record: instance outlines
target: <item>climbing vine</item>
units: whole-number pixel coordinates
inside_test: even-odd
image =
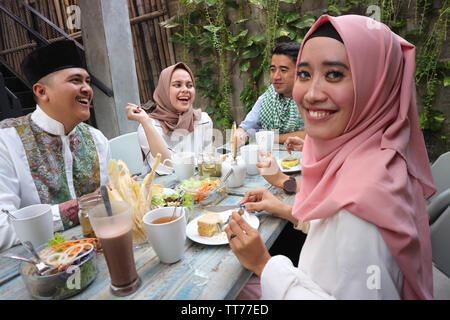
[[[420,125],[423,130],[440,131],[445,119],[445,114],[433,108],[437,90],[441,84],[448,85],[448,77],[446,78],[446,72],[450,71],[449,59],[445,62],[439,60],[442,45],[446,37],[448,19],[450,11],[449,4],[449,0],[445,0],[439,13],[439,17],[432,27],[430,32],[423,45],[418,48],[416,60],[416,84],[425,83],[425,93],[421,96],[423,104],[423,111],[419,116]],[[423,1],[423,12],[426,12],[428,7],[431,6],[430,1]],[[419,34],[424,34],[424,20],[422,16]]]

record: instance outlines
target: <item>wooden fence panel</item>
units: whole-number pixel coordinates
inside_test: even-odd
[[[170,41],[170,31],[160,26],[159,23],[169,18],[167,0],[128,0],[130,20],[136,67],[141,103],[144,103],[151,99],[162,69],[176,62],[173,44]],[[32,51],[37,45],[25,29],[5,14],[0,11],[0,57],[4,60],[21,75],[20,64],[24,57]],[[67,21],[71,18],[71,13],[66,11],[69,6],[77,4],[77,0],[24,0],[30,5],[76,40],[82,43],[81,30],[69,29]],[[31,13],[15,0],[0,0],[0,4],[38,31],[42,36],[52,42],[63,38],[59,33]]]

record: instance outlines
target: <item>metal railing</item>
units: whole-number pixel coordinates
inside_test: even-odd
[[[0,65],[2,65],[4,67],[12,74],[22,82],[23,82],[26,87],[31,91],[32,91],[32,86],[19,74],[12,68],[8,65],[8,64],[4,59],[0,58]]]
[[[22,108],[18,97],[5,86],[3,74],[0,71],[0,107],[1,117],[0,119],[17,117],[22,115]]]

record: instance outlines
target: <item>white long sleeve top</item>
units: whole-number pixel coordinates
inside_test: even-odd
[[[310,229],[300,255],[298,268],[294,267],[291,261],[285,256],[273,256],[266,265],[261,275],[261,281],[262,299],[302,299],[306,300],[317,299],[401,299],[403,276],[376,226],[354,215],[343,209],[330,218],[310,221]]]
[[[186,135],[184,132],[177,133],[176,131],[172,131],[165,135],[159,120],[151,118],[152,124],[163,139],[167,147],[172,153],[179,152],[193,152],[197,154],[206,150],[212,145],[213,137],[213,124],[211,119],[206,112],[202,112],[200,120],[194,122],[194,130]],[[138,137],[140,145],[144,153],[147,157],[148,166],[152,167],[155,158],[151,154],[146,135],[143,127],[139,124],[138,131]],[[159,174],[168,174],[172,172],[169,168],[160,163],[156,171]]]

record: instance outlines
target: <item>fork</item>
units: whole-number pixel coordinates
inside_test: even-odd
[[[182,200],[181,207],[184,203],[185,195],[185,191],[183,190],[181,190],[177,199],[177,201],[174,207],[172,214],[172,219],[174,216],[177,208],[180,204],[180,199]]]
[[[228,223],[231,217],[231,215],[229,215],[226,221],[225,221],[221,223],[222,222],[218,222],[216,223],[218,230],[219,234],[220,233],[224,230],[222,230],[224,226]]]
[[[216,223],[216,224],[218,228],[219,233],[222,232],[223,227],[227,224],[232,216],[232,214],[230,214],[225,222],[220,222]],[[244,205],[241,205],[238,211],[242,209],[244,211],[243,215],[249,217],[249,215],[248,213],[243,206]]]

